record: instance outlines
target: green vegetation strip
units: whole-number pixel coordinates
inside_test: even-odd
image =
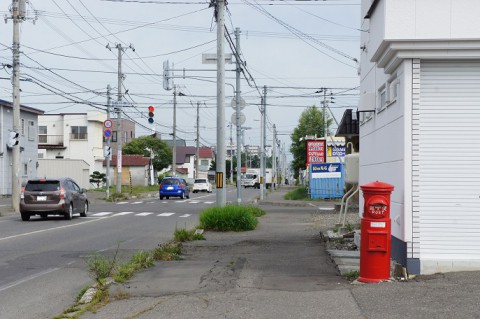
[[[303,186],[301,186],[297,188],[296,189],[289,192],[284,195],[284,199],[287,200],[304,200],[309,199],[309,197],[307,187]]]
[[[224,207],[211,207],[203,211],[200,215],[200,227],[206,230],[221,231],[243,231],[254,230],[258,223],[257,217],[263,216],[266,213],[258,207],[250,206],[240,206],[228,205]]]

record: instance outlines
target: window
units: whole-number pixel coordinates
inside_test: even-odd
[[[35,136],[38,134],[36,134],[35,125],[34,121],[28,121],[28,140],[31,141],[35,140]]]
[[[21,135],[24,136],[25,134],[25,119],[21,119]]]
[[[28,166],[29,165],[25,164],[23,166],[23,175],[28,175]]]
[[[88,136],[87,135],[87,127],[85,126],[71,126],[71,139],[74,140],[86,140]]]
[[[396,74],[390,78],[388,82],[388,91],[390,103],[395,102],[399,93],[399,88],[400,84]]]
[[[207,166],[208,164],[208,160],[204,159],[203,159],[200,161],[202,166]]]
[[[379,112],[385,109],[387,104],[388,104],[388,97],[387,86],[385,85],[383,85],[379,88],[378,93],[378,99],[377,112]]]
[[[47,142],[47,126],[39,126],[38,129],[38,142],[42,144],[46,144]]]
[[[111,142],[117,142],[117,131],[113,131],[112,133],[112,137]]]

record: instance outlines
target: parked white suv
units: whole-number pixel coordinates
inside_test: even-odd
[[[212,191],[212,184],[206,179],[195,179],[192,191],[194,192],[192,193],[202,192],[206,192],[211,193]]]

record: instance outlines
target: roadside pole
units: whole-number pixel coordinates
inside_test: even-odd
[[[106,199],[109,199],[110,189],[109,191],[110,185],[110,154],[107,154],[106,159]],[[107,120],[110,120],[110,115],[111,97],[110,92],[111,88],[109,84],[107,87]],[[106,137],[106,141],[107,149],[111,150],[110,149],[111,137]]]

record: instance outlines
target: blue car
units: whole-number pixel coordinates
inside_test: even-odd
[[[169,200],[169,197],[179,197],[180,199],[189,198],[190,193],[190,189],[185,179],[177,177],[167,177],[162,179],[159,189],[159,197],[161,201],[164,197]]]

